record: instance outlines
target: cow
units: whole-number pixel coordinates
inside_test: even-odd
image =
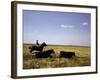
[[[38,58],[52,58],[52,54],[54,54],[55,53],[53,49],[49,49],[51,50],[48,50],[40,52],[36,52],[35,57]]]
[[[75,57],[75,52],[72,52],[60,51],[60,56],[58,57],[63,58],[70,58]]]

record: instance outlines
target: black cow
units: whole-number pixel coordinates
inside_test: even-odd
[[[62,58],[60,57],[69,58],[75,57],[75,52],[72,52],[60,51],[60,56],[58,57]]]
[[[48,57],[52,58],[52,54],[55,53],[53,49],[49,49],[51,50],[48,50],[40,52],[36,52],[35,57],[38,58],[50,58]]]

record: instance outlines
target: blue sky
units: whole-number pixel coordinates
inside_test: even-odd
[[[22,42],[27,43],[35,43],[37,39],[38,41],[39,39],[39,43],[46,42],[47,44],[62,45],[75,45],[86,46],[90,46],[90,37],[91,31],[90,27],[91,21],[90,22],[91,18],[91,14],[87,13],[80,13],[68,12],[64,12],[48,11],[41,11],[27,10],[23,10],[23,33],[24,39],[23,39],[24,41]]]

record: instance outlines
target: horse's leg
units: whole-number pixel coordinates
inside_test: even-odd
[[[50,58],[52,58],[52,55],[50,55]]]
[[[43,51],[43,46],[41,46],[40,48],[39,46],[39,51]]]

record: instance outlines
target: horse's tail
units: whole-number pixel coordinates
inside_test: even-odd
[[[33,50],[31,48],[30,52],[31,54]]]
[[[33,46],[29,46],[29,49],[32,49]]]

